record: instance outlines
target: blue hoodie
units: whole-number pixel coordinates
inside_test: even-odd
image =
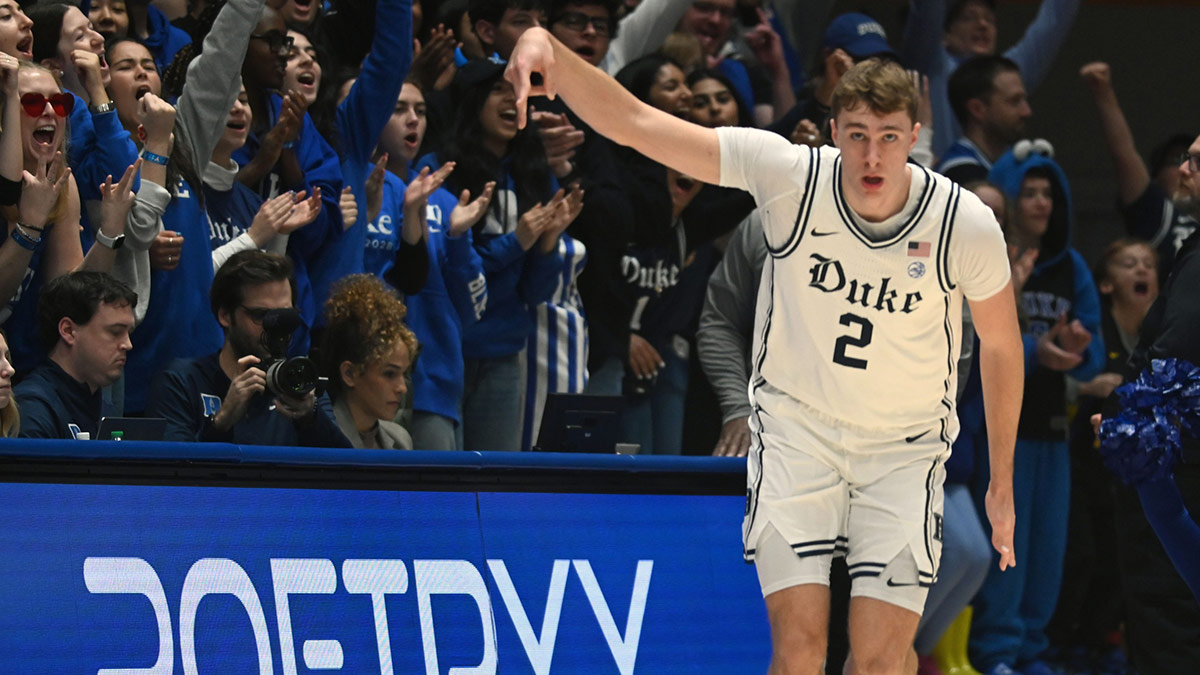
[[[304,185],[284,185],[278,173],[272,172],[258,187],[258,194],[266,200],[286,190],[306,190],[310,196],[313,189],[319,187],[321,191],[322,210],[314,221],[290,234],[286,252],[293,261],[297,292],[296,306],[308,328],[315,325],[319,309],[308,271],[311,262],[323,248],[342,235],[342,219],[339,201],[343,180],[338,156],[320,134],[306,112],[302,129],[295,143],[295,153],[304,175]],[[258,151],[261,142],[257,134],[252,132],[243,147],[234,153],[233,158],[241,167],[247,164]],[[278,119],[282,102],[279,94],[271,93],[268,98],[269,113],[266,128],[272,127]],[[306,353],[308,345],[305,338],[301,347]]]
[[[474,246],[481,258],[487,279],[488,295],[487,308],[479,322],[465,329],[463,351],[467,359],[497,358],[515,355],[524,349],[527,337],[535,327],[528,308],[550,299],[557,287],[564,261],[556,250],[546,255],[539,252],[537,242],[529,251],[523,250],[514,234],[520,215],[534,205],[519,204],[514,180],[511,171],[511,157],[502,161],[502,175],[498,181],[488,213],[474,229]],[[415,168],[429,167],[434,171],[443,164],[432,154],[420,159]],[[547,199],[559,188],[553,178]]]
[[[338,106],[336,116],[343,182],[351,188],[358,205],[358,220],[331,242],[313,259],[310,272],[317,306],[323,305],[333,284],[345,276],[365,272],[363,254],[367,244],[366,199],[365,182],[373,167],[369,161],[382,131],[392,114],[412,60],[411,0],[381,0],[376,7],[376,31],[372,48],[355,83],[346,97]],[[324,325],[323,314],[317,314],[317,324]]]
[[[463,330],[479,321],[487,302],[487,286],[481,258],[474,248],[471,231],[456,239],[447,235],[450,215],[459,202],[445,189],[438,189],[429,199],[426,213],[428,225],[429,274],[421,291],[405,298],[408,310],[406,321],[418,339],[420,352],[413,369],[413,409],[460,421],[459,409],[464,389]],[[367,227],[366,270],[383,278],[393,264],[402,226],[404,182],[390,172],[386,172],[383,190],[383,205],[379,217]],[[410,170],[408,177],[411,182],[417,172]]]
[[[1023,180],[1031,170],[1038,169],[1050,178],[1053,194],[1053,207],[1047,228],[1041,239],[1040,251],[1033,273],[1022,290],[1021,303],[1030,325],[1024,335],[1026,370],[1024,399],[1018,432],[1019,438],[1048,441],[1065,441],[1068,431],[1066,409],[1065,374],[1084,382],[1101,373],[1106,357],[1101,330],[1099,297],[1089,267],[1077,251],[1070,247],[1074,215],[1068,180],[1059,165],[1044,155],[1032,153],[1022,161],[1017,160],[1011,149],[995,162],[989,176],[1013,202],[1017,202]],[[1077,318],[1092,335],[1091,343],[1082,354],[1083,362],[1066,374],[1039,365],[1036,354],[1037,338],[1051,328],[1063,313],[1069,322]]]
[[[191,36],[183,30],[172,25],[161,11],[153,5],[147,5],[147,23],[148,35],[141,43],[151,52],[160,73],[165,71],[171,63],[179,50],[192,42]]]

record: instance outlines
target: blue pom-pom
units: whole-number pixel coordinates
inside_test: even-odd
[[[1180,429],[1194,438],[1200,438],[1200,369],[1186,361],[1177,359],[1156,359],[1133,381],[1120,386],[1116,391],[1123,409],[1117,417],[1103,420],[1100,431],[1101,451],[1105,464],[1127,484],[1136,485],[1144,481],[1168,478],[1180,453],[1181,441]]]
[[[1155,480],[1169,477],[1179,453],[1180,443],[1179,431],[1165,415],[1145,415],[1135,411],[1123,411],[1119,416],[1103,420],[1101,427],[1101,454],[1106,465],[1126,484],[1136,485],[1148,480]]]

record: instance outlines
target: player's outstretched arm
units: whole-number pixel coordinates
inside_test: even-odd
[[[542,28],[533,28],[525,31],[512,52],[505,76],[513,86],[517,97],[518,125],[524,127],[527,117],[527,99],[531,95],[561,96],[569,107],[596,131],[616,142],[631,147],[654,160],[707,183],[717,184],[720,176],[719,142],[715,131],[688,122],[641,102],[611,77],[586,62]],[[532,73],[541,74],[542,84],[535,87],[529,82]]]
[[[1015,518],[1012,481],[1014,450],[1024,385],[1024,351],[1010,282],[1003,289],[984,300],[970,301],[970,310],[980,342],[979,359],[989,445],[990,479],[985,501],[986,512],[992,528],[992,544],[1000,554],[1000,570],[1016,565],[1016,553],[1013,546]]]

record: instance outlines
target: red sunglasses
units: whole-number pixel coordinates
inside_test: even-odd
[[[48,101],[57,117],[67,117],[72,111],[76,102],[73,95],[65,93],[57,93],[47,97],[40,93],[27,93],[20,96],[21,105],[28,116],[36,118],[42,115]]]

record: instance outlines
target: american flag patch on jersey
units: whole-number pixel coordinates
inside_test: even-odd
[[[931,244],[927,242],[909,241],[907,248],[907,255],[910,257],[929,257],[931,249]]]

